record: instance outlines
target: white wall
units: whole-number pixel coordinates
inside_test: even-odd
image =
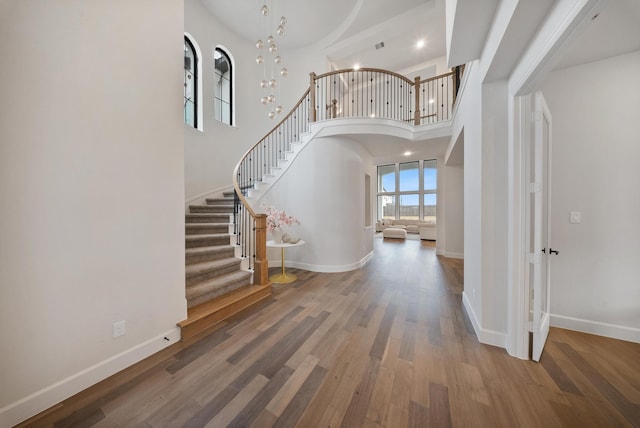
[[[481,122],[482,114],[481,91],[482,87],[478,70],[475,66],[470,69],[465,89],[464,95],[460,98],[459,113],[464,119],[464,241],[464,252],[465,260],[463,297],[472,322],[479,337],[481,336],[482,324],[482,216],[482,153]]]
[[[268,110],[260,101],[263,92],[258,83],[264,78],[262,66],[258,66],[255,61],[258,54],[254,41],[245,40],[231,31],[205,8],[199,0],[185,0],[184,30],[194,37],[202,52],[202,79],[203,97],[201,102],[204,109],[202,131],[184,125],[185,153],[185,183],[186,200],[190,201],[231,186],[233,169],[244,153],[270,131],[285,115],[278,116],[273,121],[267,117]],[[289,72],[279,85],[279,96],[284,114],[288,113],[309,86],[309,72],[321,73],[327,70],[326,58],[314,50],[293,50],[281,49],[280,53]],[[225,125],[215,120],[213,108],[214,88],[214,74],[213,53],[217,45],[223,45],[232,55],[235,62],[235,90],[236,122],[234,126]],[[260,16],[256,13],[256,26]]]
[[[637,164],[640,157],[640,123],[637,103],[640,96],[640,51],[551,73],[541,87],[553,116],[551,245],[560,251],[559,256],[552,258],[551,310],[554,324],[585,331],[640,341],[640,247],[640,169]],[[569,224],[570,211],[582,212],[582,224]]]
[[[343,137],[324,137],[312,140],[298,155],[287,171],[262,199],[262,203],[275,206],[298,218],[302,222],[298,229],[306,244],[286,252],[287,265],[313,271],[336,272],[355,269],[367,260],[373,250],[373,227],[365,228],[364,215],[365,200],[364,189],[364,175],[369,174],[375,184],[375,172],[368,154],[360,144]],[[269,250],[270,266],[278,266],[280,257],[279,250]]]
[[[485,83],[487,73],[494,61],[501,43],[518,4],[517,0],[498,2],[491,26],[482,50],[481,58],[465,70],[467,74],[464,91],[458,110],[464,130],[464,232],[465,284],[463,300],[480,341],[502,347],[506,345],[508,326],[507,242],[508,198],[508,94],[506,82]],[[455,139],[458,134],[459,121],[456,117]],[[513,52],[516,57],[521,52]]]
[[[442,238],[438,236],[437,244],[438,248],[438,253],[447,257],[464,258],[464,166],[443,166],[439,172],[444,178],[444,186],[441,188],[438,196],[441,201],[439,204],[444,206],[444,219],[438,220],[439,228],[442,229]]]
[[[0,80],[2,99],[0,162],[0,333],[0,426],[11,426],[177,340],[179,333],[175,324],[187,315],[184,295],[183,136],[181,104],[183,8],[182,1],[130,1],[89,2],[74,0],[51,2],[24,0],[13,2],[0,17]],[[112,324],[125,319],[126,335],[112,338]]]
[[[507,183],[508,179],[507,162],[508,123],[507,108],[507,85],[505,81],[484,84],[482,88],[482,106],[483,110],[482,121],[482,257],[483,269],[482,273],[483,303],[482,318],[483,328],[499,332],[507,332],[507,263]]]
[[[505,346],[507,327],[506,243],[507,197],[507,165],[506,161],[507,151],[507,113],[506,82],[486,84],[481,82],[482,68],[475,65],[470,68],[464,92],[458,110],[464,119],[464,196],[463,201],[464,213],[464,254],[465,264],[463,301],[480,341],[498,346]]]
[[[421,80],[428,79],[435,76],[447,73],[451,71],[447,66],[446,56],[442,56],[399,71],[398,73],[408,78],[413,81],[418,75]]]

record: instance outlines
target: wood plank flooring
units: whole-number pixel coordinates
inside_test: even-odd
[[[274,286],[273,298],[212,330],[173,346],[75,396],[21,425],[35,427],[298,427],[640,427],[640,345],[553,328],[540,364],[509,357],[504,350],[478,343],[461,303],[463,261],[436,257],[434,243],[410,240],[403,241],[375,239],[375,258],[365,267],[354,272],[323,274],[291,269],[299,278],[295,283]]]

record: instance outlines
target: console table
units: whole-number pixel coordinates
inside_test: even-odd
[[[281,248],[281,273],[274,275],[269,278],[273,283],[280,284],[284,284],[292,282],[296,280],[298,276],[291,274],[287,274],[285,270],[285,248],[298,246],[303,245],[306,241],[301,240],[294,244],[282,242],[283,243],[276,243],[272,240],[268,240],[266,244],[267,247],[276,248]]]

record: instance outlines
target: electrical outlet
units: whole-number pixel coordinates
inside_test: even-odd
[[[126,332],[126,327],[125,322],[126,321],[123,320],[116,322],[113,325],[113,337],[115,338],[124,335]]]

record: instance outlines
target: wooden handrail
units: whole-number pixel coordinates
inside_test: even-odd
[[[375,72],[389,75],[397,77],[403,80],[412,85],[414,85],[412,81],[406,77],[397,73],[391,71],[375,68],[361,68],[357,70],[351,69],[344,69],[331,71],[320,75],[316,75],[316,79],[319,79],[331,76],[337,74],[341,74],[351,72]]]
[[[256,217],[255,211],[251,208],[243,194],[237,179],[238,175],[238,170],[243,160],[270,135],[291,116],[304,100],[309,93],[309,88],[307,90],[294,106],[288,114],[273,128],[255,144],[245,152],[238,163],[235,167],[233,173],[233,185],[237,195],[252,217]]]
[[[454,72],[450,72],[443,74],[439,75],[423,80],[420,81],[420,84],[428,83],[428,82],[442,78],[455,75],[454,74]]]

